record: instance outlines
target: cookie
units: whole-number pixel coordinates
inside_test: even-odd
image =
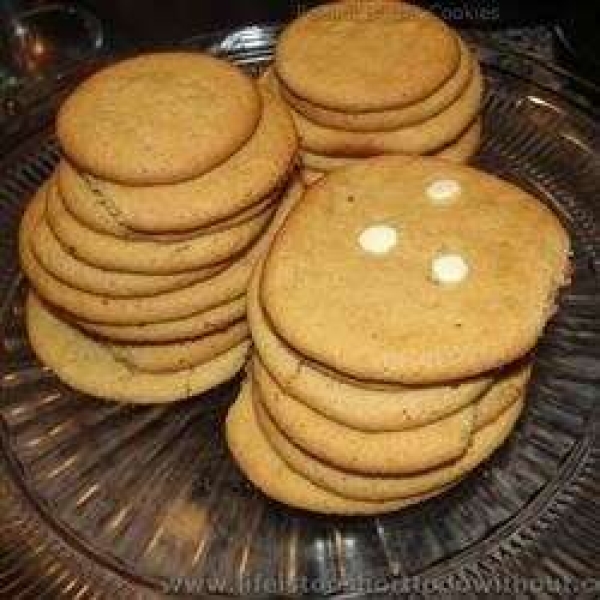
[[[303,182],[307,187],[315,183],[325,175],[324,172],[308,168],[303,168],[301,171],[301,177]]]
[[[246,311],[246,299],[244,295],[208,310],[182,319],[142,325],[110,325],[78,320],[77,325],[82,329],[94,335],[115,341],[141,344],[146,343],[159,343],[191,340],[200,336],[204,336],[216,331],[230,326],[244,318]]]
[[[569,238],[556,216],[535,198],[513,185],[476,169],[432,158],[389,157],[373,159],[336,171],[309,188],[278,231],[265,262],[261,286],[261,305],[278,335],[301,354],[354,378],[384,382],[422,385],[461,380],[501,367],[527,354],[535,344],[552,312],[559,287],[565,283],[569,264]]]
[[[355,164],[364,159],[364,157],[332,156],[323,155],[305,150],[301,150],[299,154],[300,161],[304,170],[317,173],[321,176],[334,170]]]
[[[248,325],[244,322],[240,322],[228,328],[189,341],[161,344],[145,344],[127,345],[110,343],[105,346],[118,361],[137,371],[156,373],[179,371],[201,365],[230,350],[248,339]]]
[[[311,121],[294,110],[290,109],[298,131],[302,148],[317,154],[358,157],[389,153],[410,154],[424,154],[433,153],[457,138],[479,114],[481,108],[483,95],[483,80],[480,69],[476,64],[472,78],[461,96],[443,111],[427,120],[416,124],[390,131],[370,133],[345,131],[337,129],[326,128]]]
[[[76,328],[56,316],[34,293],[30,292],[27,299],[26,318],[27,330],[32,348],[40,360],[54,371],[58,378],[68,385],[92,396],[129,403],[142,404],[167,403],[190,398],[232,378],[244,365],[250,346],[249,342],[243,343],[207,362],[193,368],[170,373],[152,374],[142,372],[125,365],[116,359],[106,346],[86,336]]]
[[[381,111],[359,112],[341,112],[321,107],[295,95],[283,85],[275,81],[273,86],[278,86],[278,90],[282,98],[294,109],[308,119],[324,127],[347,131],[364,132],[372,132],[389,131],[423,122],[444,110],[462,94],[472,76],[473,60],[467,46],[459,39],[460,53],[460,61],[458,70],[447,82],[430,96],[414,104],[400,108]]]
[[[327,418],[349,427],[365,431],[378,431],[410,429],[428,424],[445,417],[471,403],[487,392],[493,383],[494,377],[488,374],[471,380],[432,387],[418,387],[374,385],[368,382],[349,379],[313,363],[293,350],[274,333],[265,318],[258,300],[258,286],[260,278],[260,269],[256,269],[249,288],[247,317],[251,330],[257,357],[254,366],[259,371],[265,371],[264,376],[274,380],[287,393]]]
[[[483,128],[483,119],[479,117],[464,131],[458,139],[440,150],[436,153],[436,157],[456,163],[468,163],[479,150],[481,143]]]
[[[173,242],[163,242],[144,240],[127,240],[96,232],[85,227],[69,214],[64,205],[55,185],[51,183],[48,189],[46,216],[48,223],[58,240],[79,260],[103,269],[135,273],[158,274],[173,274],[212,266],[223,262],[241,253],[258,238],[268,224],[273,215],[274,207],[268,207],[257,214],[252,215],[248,220],[226,230],[206,234],[199,232],[197,236],[183,241]]]
[[[145,186],[118,185],[86,174],[80,174],[65,162],[61,163],[58,173],[59,186],[67,208],[83,223],[98,231],[109,222],[118,223],[121,227],[143,232],[185,231],[210,225],[231,217],[254,205],[284,186],[294,166],[298,142],[292,119],[282,101],[266,90],[262,88],[263,113],[255,133],[239,151],[221,165],[199,177],[173,185]]]
[[[59,111],[56,126],[59,143],[70,160],[84,170],[106,179],[132,185],[146,185],[172,183],[199,176],[209,171],[230,157],[250,138],[258,123],[261,111],[261,100],[253,81],[238,68],[222,60],[198,53],[175,52],[149,54],[126,60],[106,68],[84,81],[63,104]]]
[[[484,395],[476,402],[475,411],[474,430],[478,431],[488,426],[496,421],[504,411],[519,399],[524,397],[527,384],[531,374],[531,365],[529,361],[524,361],[511,366],[511,370],[509,375],[505,375]]]
[[[229,449],[234,459],[250,481],[268,497],[292,507],[324,514],[356,515],[365,514],[379,514],[396,510],[421,502],[448,489],[440,488],[426,495],[385,502],[368,502],[348,499],[317,486],[291,469],[287,465],[271,447],[262,433],[257,422],[252,403],[252,388],[247,380],[243,386],[238,398],[229,411],[226,422],[226,436]]]
[[[146,296],[179,289],[196,282],[203,281],[225,269],[228,264],[213,266],[200,270],[171,275],[152,275],[109,271],[92,266],[78,260],[62,247],[43,218],[31,236],[31,247],[34,255],[44,269],[68,285],[91,293],[121,297]]]
[[[294,94],[319,106],[345,112],[379,111],[411,105],[430,96],[442,87],[456,72],[461,57],[456,35],[440,20],[425,11],[401,2],[376,1],[364,2],[356,0],[329,4],[310,10],[294,21],[285,29],[278,40],[274,64],[277,75]]]
[[[255,410],[258,422],[263,434],[276,453],[296,472],[318,486],[345,497],[363,501],[391,501],[420,494],[424,494],[456,482],[464,477],[492,455],[504,442],[512,430],[522,410],[524,403],[522,397],[508,396],[512,401],[500,413],[496,419],[474,433],[470,444],[465,453],[455,461],[443,466],[420,473],[398,477],[390,476],[385,477],[364,475],[338,469],[313,457],[289,441],[276,426],[259,404],[255,402]]]
[[[473,406],[469,405],[442,419],[418,428],[399,431],[367,432],[348,427],[332,421],[285,393],[263,369],[256,368],[257,357],[253,356],[254,397],[260,401],[273,421],[289,439],[314,457],[345,470],[369,474],[404,474],[433,468],[462,456],[468,447],[473,429],[474,411]]]
[[[30,221],[32,211],[28,209],[24,218],[19,244],[21,264],[31,284],[40,296],[50,303],[68,312],[76,318],[97,323],[111,325],[139,325],[177,320],[209,310],[240,296],[245,291],[258,248],[254,248],[250,253],[227,269],[208,280],[196,283],[180,289],[151,296],[121,298],[113,296],[94,294],[69,286],[52,276],[40,266],[31,249],[29,237],[24,233],[31,228],[26,225]]]
[[[156,241],[162,242],[185,241],[197,236],[198,230],[183,231],[176,233],[146,233],[133,230],[120,222],[118,209],[113,207],[109,199],[103,197],[96,189],[91,181],[92,177],[88,174],[80,173],[63,159],[57,169],[56,179],[59,189],[59,193],[67,210],[86,228],[101,234],[106,234],[127,240]],[[249,220],[256,215],[279,201],[282,191],[277,189],[274,193],[232,216],[201,228],[202,233],[206,234],[224,231]],[[63,190],[68,188],[69,199],[65,198]],[[68,183],[61,186],[61,179]]]
[[[482,119],[478,117],[455,141],[434,153],[434,156],[458,163],[467,163],[477,151],[480,144],[482,132]],[[305,171],[314,171],[319,173],[319,178],[326,172],[330,172],[339,168],[356,164],[365,158],[349,157],[344,156],[340,157],[322,155],[303,150],[300,153],[300,159]]]
[[[70,287],[51,276],[39,265],[30,248],[30,241],[27,232],[33,230],[37,218],[35,202],[29,205],[22,219],[19,238],[19,252],[22,266],[33,287],[37,290],[38,294],[51,304],[60,307],[83,321],[109,325],[137,325],[161,323],[190,317],[229,302],[245,293],[254,264],[261,257],[284,218],[302,193],[304,187],[297,181],[292,181],[269,227],[257,244],[225,270],[208,280],[190,285],[184,288],[147,297],[125,298],[92,294]]]

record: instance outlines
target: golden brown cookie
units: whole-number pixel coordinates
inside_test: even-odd
[[[482,132],[482,118],[477,118],[456,140],[433,154],[433,156],[458,163],[465,163],[469,161],[477,151],[480,144]],[[303,149],[300,153],[300,159],[304,168],[303,172],[314,172],[319,174],[319,178],[326,172],[330,172],[339,168],[356,164],[365,158],[350,157],[342,156],[343,157],[326,156],[310,152]]]
[[[51,183],[48,189],[46,215],[47,222],[57,238],[72,255],[79,260],[103,269],[133,273],[158,274],[174,274],[214,266],[229,260],[243,252],[258,238],[267,226],[276,208],[270,205],[256,214],[250,215],[248,220],[225,230],[205,234],[201,231],[194,237],[183,241],[167,242],[144,240],[128,240],[97,232],[87,228],[77,221],[65,208],[56,186]]]
[[[245,291],[252,269],[252,260],[248,257],[211,279],[191,285],[181,289],[150,296],[123,298],[88,293],[68,286],[48,274],[38,263],[26,242],[20,245],[21,263],[28,278],[38,294],[50,303],[65,310],[78,319],[109,325],[138,325],[162,323],[185,318],[220,306],[239,296]]]
[[[490,374],[464,381],[438,386],[421,386],[375,385],[371,382],[350,379],[326,369],[294,351],[274,333],[266,320],[258,300],[258,285],[260,277],[260,269],[256,269],[249,288],[247,316],[256,350],[254,367],[260,371],[266,370],[265,376],[274,379],[284,391],[329,419],[352,428],[367,431],[401,430],[422,426],[445,417],[478,399],[489,390],[495,378]]]
[[[440,467],[411,475],[397,476],[368,476],[341,470],[315,458],[291,442],[276,426],[259,404],[255,402],[255,410],[259,424],[265,437],[276,453],[287,463],[289,467],[318,486],[345,497],[365,501],[390,501],[419,494],[425,494],[442,486],[447,486],[458,481],[490,457],[494,451],[498,449],[510,434],[523,408],[522,396],[518,398],[509,395],[511,402],[500,413],[495,420],[475,432],[469,446],[464,455],[454,461]]]
[[[355,515],[364,514],[379,514],[396,510],[421,502],[445,491],[446,487],[435,490],[428,494],[386,502],[369,502],[353,500],[340,496],[315,485],[289,468],[269,444],[259,428],[253,408],[251,385],[246,381],[238,398],[229,411],[226,423],[226,435],[229,448],[237,464],[254,485],[271,498],[293,507],[325,514]]]
[[[254,356],[252,374],[254,378],[254,399],[260,401],[273,421],[290,440],[310,454],[341,469],[368,474],[406,474],[433,468],[462,456],[468,447],[473,430],[474,410],[471,404],[440,420],[414,429],[397,431],[367,432],[348,427],[330,420],[284,392],[267,374],[265,370],[255,368],[256,356]]]
[[[229,327],[192,340],[162,344],[143,344],[127,345],[111,343],[107,343],[106,347],[118,361],[124,363],[134,370],[145,372],[156,373],[179,371],[192,368],[206,363],[237,346],[249,338],[248,325],[244,322],[239,322]]]
[[[53,370],[62,381],[76,389],[97,397],[123,402],[141,404],[167,403],[190,398],[232,378],[244,365],[250,346],[249,342],[243,343],[205,363],[189,369],[159,374],[145,373],[128,366],[117,360],[105,345],[86,336],[79,330],[60,318],[31,291],[27,298],[26,315],[27,331],[33,350],[41,361]]]
[[[522,361],[518,363],[510,366],[507,374],[500,378],[491,389],[476,402],[474,427],[475,431],[479,431],[495,422],[506,409],[517,401],[525,396],[526,387],[531,374],[531,363],[528,361]]]
[[[63,104],[57,118],[57,136],[66,155],[84,170],[106,179],[132,185],[171,183],[199,176],[215,167],[235,153],[250,138],[258,123],[261,110],[261,101],[254,82],[235,66],[224,61],[199,53],[174,52],[142,55],[105,68],[83,82]]]
[[[145,296],[180,289],[196,282],[203,281],[225,269],[228,265],[224,264],[172,275],[156,275],[139,273],[127,273],[110,271],[92,266],[77,259],[68,252],[58,241],[43,218],[31,235],[31,245],[33,253],[43,268],[68,285],[84,291],[118,297]]]
[[[364,157],[332,156],[323,155],[306,150],[301,150],[299,154],[300,161],[305,171],[314,172],[319,173],[321,177],[326,173],[348,166],[355,164],[364,159]]]
[[[177,320],[211,309],[228,302],[244,293],[251,273],[256,254],[260,255],[258,248],[254,248],[245,256],[223,272],[208,280],[196,283],[181,289],[150,296],[123,298],[89,293],[67,285],[49,274],[39,263],[32,252],[29,237],[26,232],[35,228],[29,224],[35,217],[34,212],[35,206],[31,205],[26,211],[22,224],[19,242],[21,264],[31,284],[45,300],[82,320],[111,325],[138,325]]]
[[[96,230],[106,218],[113,219],[124,227],[143,232],[185,231],[213,224],[237,214],[284,187],[294,166],[297,147],[297,136],[292,119],[282,101],[263,88],[261,92],[263,100],[263,113],[255,133],[239,151],[221,165],[201,176],[174,185],[140,186],[119,185],[87,175],[82,182],[77,172],[65,162],[61,164],[58,174],[59,186],[68,208],[83,223]],[[99,212],[107,212],[109,217],[104,218]]]
[[[443,111],[461,95],[472,77],[473,59],[467,46],[459,39],[461,54],[459,66],[455,74],[430,96],[416,103],[399,108],[380,111],[352,112],[346,112],[336,111],[319,106],[294,94],[282,84],[275,81],[270,82],[278,91],[283,99],[294,109],[308,119],[324,127],[347,131],[364,132],[377,132],[393,130],[422,122]]]
[[[460,53],[456,36],[443,22],[429,13],[405,3],[373,0],[369,2],[351,0],[329,4],[310,10],[294,21],[284,30],[277,43],[275,65],[277,75],[294,94],[315,104],[335,110],[351,112],[384,110],[413,104],[435,93],[452,77],[458,68]]]
[[[313,169],[307,168],[302,168],[300,174],[301,172],[301,177],[303,182],[307,187],[315,183],[325,175],[324,172]]]
[[[361,379],[404,384],[435,384],[464,379],[506,365],[531,351],[551,314],[559,287],[565,283],[569,262],[569,238],[556,216],[537,199],[513,185],[481,171],[439,159],[388,157],[370,160],[336,171],[309,188],[277,234],[266,260],[262,280],[261,303],[276,333],[297,351],[340,372]]]
[[[480,69],[476,66],[470,82],[459,98],[440,113],[423,122],[390,131],[370,133],[345,131],[323,127],[309,120],[295,110],[291,112],[299,134],[301,147],[314,153],[335,156],[347,156],[354,157],[393,153],[404,154],[427,154],[436,152],[456,139],[473,121],[481,110],[483,91],[483,80]]]
[[[95,179],[91,175],[79,172],[64,159],[60,163],[52,179],[57,181],[60,196],[67,210],[85,227],[98,233],[105,234],[128,240],[154,241],[162,242],[185,241],[195,237],[198,233],[199,229],[170,233],[148,233],[136,231],[121,223],[119,217],[120,213],[118,207],[112,204],[111,199],[103,195],[99,187],[94,184]],[[277,189],[273,194],[231,216],[199,228],[205,234],[224,231],[249,220],[254,216],[271,205],[275,205],[279,200],[282,193],[282,189]],[[104,181],[104,185],[112,185]]]
[[[146,297],[122,298],[87,293],[68,286],[53,277],[39,265],[31,250],[28,232],[34,229],[35,224],[40,217],[38,204],[32,203],[28,206],[21,223],[19,238],[19,252],[22,266],[32,285],[46,301],[67,311],[81,320],[110,325],[137,325],[161,323],[190,317],[229,302],[245,293],[254,264],[260,259],[281,223],[302,192],[303,186],[296,179],[290,185],[268,230],[252,248],[229,267],[209,280],[193,284],[182,289]]]
[[[181,319],[138,325],[120,325],[100,324],[78,319],[77,324],[81,329],[97,336],[116,341],[127,343],[160,343],[191,340],[200,336],[204,336],[216,331],[230,326],[244,318],[246,311],[246,299],[244,295],[205,311]]]
[[[457,163],[468,163],[479,150],[483,133],[483,119],[479,116],[461,135],[458,139],[447,146],[438,151],[435,156],[442,159]]]

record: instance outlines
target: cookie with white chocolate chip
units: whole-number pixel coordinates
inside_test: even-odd
[[[351,377],[380,382],[411,384],[431,384],[459,380],[491,370],[523,357],[535,345],[552,311],[555,298],[568,270],[569,238],[556,216],[537,199],[509,183],[475,169],[431,158],[386,157],[374,159],[337,171],[311,187],[280,229],[265,263],[260,295],[265,314],[282,339],[307,357]]]

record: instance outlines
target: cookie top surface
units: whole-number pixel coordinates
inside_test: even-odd
[[[399,108],[385,110],[354,112],[337,111],[319,106],[297,96],[280,83],[271,68],[264,78],[267,84],[272,86],[285,100],[290,106],[310,120],[325,127],[350,131],[363,132],[378,132],[392,130],[422,122],[444,110],[458,98],[469,82],[476,59],[471,54],[465,43],[458,39],[460,51],[460,58],[459,65],[455,73],[435,92],[421,101]]]
[[[123,61],[101,71],[84,81],[64,103],[57,117],[57,135],[66,155],[84,170],[109,180],[134,185],[148,185],[181,181],[207,172],[236,152],[252,134],[258,123],[261,111],[261,101],[254,82],[231,64],[202,54],[181,52],[150,54]]]
[[[456,36],[443,22],[427,12],[407,4],[383,0],[359,1],[354,0],[324,5],[308,12],[293,22],[283,33],[277,44],[275,66],[278,75],[289,89],[300,97],[327,108],[355,112],[396,108],[418,102],[435,92],[452,76],[458,67],[460,51]]]
[[[140,186],[122,185],[78,172],[63,161],[59,169],[59,184],[68,207],[82,222],[91,223],[98,221],[98,213],[108,213],[105,217],[131,229],[148,233],[183,231],[210,225],[231,217],[276,192],[288,177],[293,166],[298,143],[293,121],[284,104],[274,95],[262,89],[263,113],[256,130],[245,145],[229,159],[205,174],[177,184]]]
[[[431,423],[445,417],[471,403],[487,391],[494,382],[493,377],[481,377],[468,379],[457,384],[436,386],[370,385],[366,382],[352,378],[347,378],[315,364],[289,347],[271,330],[260,306],[258,295],[259,267],[253,274],[247,297],[247,316],[255,348],[254,369],[267,371],[270,377],[288,394],[330,419],[352,428],[367,431],[386,431],[410,429]]]
[[[431,158],[387,157],[368,161],[335,172],[309,188],[281,228],[266,260],[261,287],[261,301],[275,331],[297,351],[345,374],[363,379],[411,384],[434,384],[473,376],[504,365],[525,354],[534,345],[552,311],[556,290],[564,283],[568,266],[569,238],[554,214],[536,199],[511,184],[477,170]]]

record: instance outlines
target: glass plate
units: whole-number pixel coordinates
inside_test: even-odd
[[[201,397],[170,407],[138,408],[96,401],[66,387],[36,361],[29,348],[23,326],[23,300],[26,287],[18,267],[16,247],[18,223],[27,199],[58,161],[57,145],[49,131],[51,110],[39,110],[27,122],[27,134],[0,163],[0,307],[1,311],[0,416],[0,543],[0,596],[10,598],[154,598],[166,595],[292,595],[389,596],[392,591],[420,595],[435,590],[462,597],[480,597],[486,589],[499,597],[528,592],[592,598],[600,589],[592,578],[598,575],[600,512],[600,288],[598,279],[600,196],[599,127],[593,118],[560,93],[537,84],[540,65],[480,46],[488,85],[485,115],[485,142],[476,163],[522,185],[553,207],[571,232],[574,246],[573,285],[562,295],[561,306],[539,346],[526,412],[508,443],[490,461],[447,494],[415,508],[375,518],[326,518],[288,509],[265,498],[247,483],[230,459],[222,435],[224,415],[238,388],[236,381]],[[254,69],[270,60],[275,28],[254,27],[220,37],[193,41],[191,47],[208,47]],[[569,84],[568,77],[554,74],[553,83]]]

